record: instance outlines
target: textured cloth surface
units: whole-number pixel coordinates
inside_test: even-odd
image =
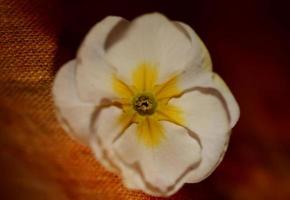
[[[157,199],[135,191],[125,189],[118,177],[106,171],[94,158],[90,150],[69,138],[56,120],[51,95],[52,82],[56,72],[62,64],[73,58],[82,39],[91,26],[106,16],[111,14],[123,16],[129,19],[148,11],[159,11],[174,19],[183,21],[193,26],[202,37],[209,48],[214,60],[214,68],[226,81],[235,95],[241,107],[242,117],[233,133],[229,148],[224,160],[212,176],[198,184],[187,184],[170,199],[290,199],[290,176],[289,172],[290,164],[289,156],[290,148],[289,123],[290,117],[289,102],[290,71],[289,52],[290,52],[289,25],[285,18],[287,6],[278,7],[270,3],[266,5],[257,0],[250,5],[236,1],[234,5],[227,1],[203,1],[193,7],[189,5],[142,1],[135,2],[123,1],[118,2],[110,0],[103,2],[98,1],[36,0],[0,0],[0,199],[15,200],[48,200],[145,199]]]

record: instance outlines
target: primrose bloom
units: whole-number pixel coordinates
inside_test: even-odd
[[[56,76],[53,87],[53,94],[58,117],[60,122],[70,135],[90,147],[98,160],[109,170],[121,176],[125,184],[128,188],[140,190],[155,196],[168,196],[173,194],[185,183],[194,183],[202,180],[209,176],[221,161],[227,148],[231,130],[239,118],[239,108],[233,96],[226,85],[219,76],[212,71],[212,63],[207,49],[194,31],[187,25],[181,22],[171,21],[161,14],[153,13],[141,16],[129,22],[120,17],[107,17],[92,28],[82,43],[75,59],[68,62],[60,69]]]

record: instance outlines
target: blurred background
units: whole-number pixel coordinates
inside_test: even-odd
[[[290,199],[290,35],[290,1],[268,0],[221,0],[217,1],[203,0],[187,3],[180,1],[160,1],[140,0],[136,1],[90,0],[0,0],[0,200],[67,200],[126,199],[156,199],[140,192],[130,191],[123,187],[119,178],[105,170],[94,158],[89,149],[70,139],[61,128],[55,119],[50,91],[55,73],[63,63],[73,58],[80,43],[90,27],[107,15],[119,15],[130,20],[143,13],[155,11],[162,12],[171,19],[182,21],[192,26],[202,39],[211,53],[214,69],[227,83],[239,103],[241,110],[241,118],[233,131],[229,147],[224,160],[213,174],[203,182],[196,184],[188,184],[169,199],[203,199],[264,200],[271,199],[282,200]]]

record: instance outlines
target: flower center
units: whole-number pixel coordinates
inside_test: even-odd
[[[134,110],[135,110],[141,115],[149,115],[153,114],[156,108],[157,104],[154,97],[152,95],[148,94],[142,94],[135,96],[133,99],[133,106]]]

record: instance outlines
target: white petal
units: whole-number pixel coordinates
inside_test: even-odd
[[[122,78],[128,82],[131,81],[131,77],[133,69],[143,62],[147,62],[158,65],[159,69],[160,79],[159,81],[163,81],[173,74],[181,71],[192,59],[192,46],[189,38],[173,23],[164,16],[158,13],[150,13],[136,18],[124,32],[120,38],[109,48],[108,47],[106,56],[111,63],[118,69]]]
[[[230,113],[230,122],[231,128],[233,128],[237,122],[239,118],[240,114],[240,110],[237,102],[228,87],[219,75],[214,73],[212,78],[214,87],[215,88],[219,91],[225,100],[226,104],[228,108],[228,112]]]
[[[70,135],[75,138],[81,141],[82,143],[87,144],[89,135],[89,127],[91,115],[94,109],[94,104],[82,102],[79,97],[76,90],[75,69],[75,64],[76,64],[75,60],[72,60],[63,65],[58,72],[54,81],[53,88],[53,92],[52,90],[55,105],[56,105],[58,117],[61,123]]]
[[[190,62],[191,67],[200,68],[207,69],[205,70],[211,71],[212,69],[212,62],[208,51],[206,47],[200,38],[197,34],[191,27],[186,24],[182,22],[175,22],[177,26],[186,32],[192,43],[193,49],[192,48],[193,59],[191,64]]]
[[[114,146],[115,151],[119,155],[121,160],[130,168],[134,170],[141,175],[146,187],[146,192],[152,195],[163,196],[167,196],[172,194],[178,190],[184,183],[188,174],[199,164],[200,158],[200,147],[197,141],[188,134],[187,130],[174,124],[167,122],[161,122],[165,129],[165,138],[158,147],[151,148],[146,146],[138,140],[136,130],[136,125],[133,125],[127,129],[124,133],[116,142]]]
[[[119,108],[113,107],[104,108],[99,110],[95,112],[92,120],[95,120],[93,126],[92,132],[93,132],[92,136],[90,140],[90,145],[93,151],[97,158],[103,165],[105,167],[109,170],[114,172],[122,176],[124,183],[128,188],[135,189],[140,189],[144,190],[145,188],[144,184],[141,179],[141,177],[132,170],[127,168],[118,158],[115,154],[113,150],[113,145],[115,138],[117,138],[121,132],[123,128],[118,121],[119,118],[122,112]],[[101,152],[98,150],[101,149]]]
[[[208,72],[204,70],[194,71],[192,71],[188,70],[180,76],[178,84],[179,84],[179,88],[180,88],[185,92],[199,88],[209,89],[216,90],[215,92],[219,94],[225,105],[226,110],[228,113],[231,127],[232,129],[239,119],[240,113],[239,107],[237,102],[228,87],[218,74],[212,72]]]
[[[116,70],[104,59],[104,52],[105,47],[109,41],[114,39],[114,32],[118,31],[119,28],[128,22],[122,18],[110,16],[98,23],[91,29],[82,43],[78,52],[77,57],[77,86],[81,99],[87,101],[94,102],[98,103],[102,98],[111,98],[115,97],[114,93],[112,89],[112,77]]]
[[[196,89],[195,91],[189,92],[183,95],[182,97],[170,100],[172,104],[182,109],[184,113],[186,122],[185,121],[185,126],[187,127],[195,133],[196,133],[200,140],[202,148],[201,153],[201,157],[202,159],[200,164],[191,174],[191,176],[188,182],[198,182],[202,180],[208,176],[216,167],[223,155],[226,149],[230,134],[229,135],[230,128],[228,116],[223,103],[219,95],[215,94],[215,90],[209,89]]]
[[[221,94],[225,100],[230,113],[231,123],[231,128],[235,125],[238,119],[240,114],[239,107],[235,99],[227,86],[221,78],[215,73],[211,73],[212,67],[212,62],[208,51],[206,47],[199,37],[194,31],[191,27],[181,22],[176,22],[183,30],[187,32],[191,39],[194,50],[194,58],[193,62],[189,64],[183,72],[180,78],[180,87],[185,90],[195,87],[211,87],[217,89]]]

